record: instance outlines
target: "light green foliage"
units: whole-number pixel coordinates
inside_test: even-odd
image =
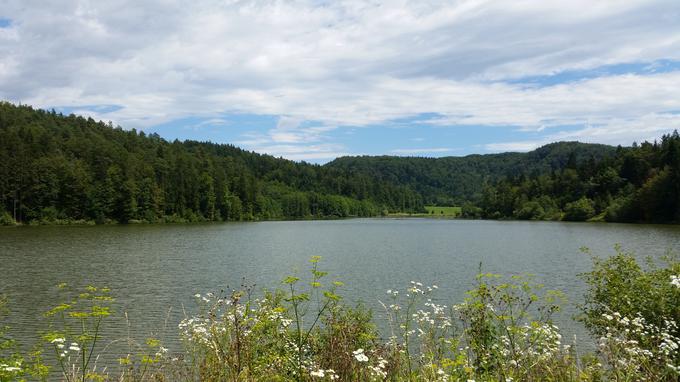
[[[37,350],[32,351],[27,354],[20,354],[17,343],[10,335],[10,327],[4,325],[4,319],[9,312],[7,299],[4,295],[0,295],[0,382],[35,380],[44,380],[48,374],[49,368],[43,363],[41,351]]]
[[[623,252],[618,246],[616,255],[606,259],[593,257],[594,265],[593,270],[582,276],[589,286],[581,318],[591,332],[597,337],[603,356],[611,366],[616,378],[660,380],[675,380],[680,374],[680,280],[680,261],[677,255],[670,253],[665,257],[663,267],[648,259],[643,267],[632,254]]]
[[[50,323],[50,330],[43,335],[47,347],[53,350],[63,377],[68,382],[97,380],[100,376],[93,364],[97,357],[93,358],[96,346],[100,340],[100,331],[103,320],[111,315],[110,305],[113,299],[110,295],[110,289],[88,286],[80,290],[71,290],[67,284],[59,284],[57,287],[64,297],[64,301],[44,314]]]
[[[15,341],[7,336],[9,328],[4,326],[2,318],[7,314],[7,300],[4,295],[0,295],[0,382],[17,380],[26,374],[24,359],[16,350],[16,345]]]
[[[429,206],[425,206],[428,215],[435,217],[441,216],[442,217],[456,217],[460,216],[462,211],[461,207],[449,207]]]

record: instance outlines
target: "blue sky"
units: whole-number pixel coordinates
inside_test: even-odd
[[[508,2],[480,0],[443,1],[299,1],[247,0],[233,2],[129,1],[98,2],[66,1],[57,4],[9,0],[0,12],[0,98],[114,122],[126,128],[155,132],[168,139],[193,139],[235,144],[247,149],[292,159],[323,163],[342,155],[404,155],[437,156],[529,150],[553,141],[568,140],[629,145],[634,141],[651,140],[680,127],[680,8],[675,0],[584,1],[533,0]]]

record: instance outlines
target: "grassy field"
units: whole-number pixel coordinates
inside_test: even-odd
[[[461,214],[461,207],[446,207],[430,206],[426,206],[427,213],[431,216],[435,216],[456,217]]]

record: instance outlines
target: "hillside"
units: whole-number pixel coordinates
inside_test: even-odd
[[[261,219],[330,218],[353,216],[374,216],[385,210],[418,211],[423,209],[421,198],[407,187],[377,181],[364,176],[351,176],[339,170],[281,159],[242,150],[234,146],[192,141],[166,141],[157,135],[128,130],[72,115],[66,116],[57,113],[0,102],[0,204],[6,213],[0,215],[6,222],[15,217],[20,222],[48,222],[75,220],[128,222],[137,220],[156,221],[246,220]]]
[[[680,140],[677,133],[663,137],[660,143],[645,143],[626,148],[574,142],[553,143],[527,153],[509,153],[436,158],[380,156],[341,157],[323,166],[296,162],[243,150],[232,145],[190,141],[167,141],[157,135],[125,129],[89,119],[5,103],[0,103],[0,207],[0,223],[27,222],[48,223],[78,221],[112,222],[205,221],[326,218],[381,215],[387,212],[425,212],[424,205],[463,205],[463,216],[489,218],[549,219],[672,222],[680,220]]]
[[[365,176],[394,184],[407,186],[415,190],[423,197],[425,204],[448,205],[461,204],[479,197],[485,184],[492,184],[506,177],[541,175],[565,168],[568,164],[579,164],[589,161],[600,161],[614,155],[616,148],[604,145],[573,142],[561,142],[546,145],[528,153],[509,153],[436,158],[380,156],[340,157],[325,166],[338,169],[357,175]]]

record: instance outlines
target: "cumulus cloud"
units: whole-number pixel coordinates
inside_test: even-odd
[[[561,137],[613,142],[625,139],[640,140],[677,126],[680,115],[668,112],[680,110],[680,70],[657,73],[607,73],[598,77],[542,86],[524,83],[522,79],[625,63],[654,63],[660,60],[680,61],[680,8],[675,0],[586,1],[528,0],[506,1],[466,0],[454,1],[269,1],[116,1],[112,2],[76,1],[42,2],[26,0],[5,1],[0,17],[11,21],[0,32],[0,98],[44,107],[63,106],[131,128],[144,128],[187,117],[215,118],[232,112],[279,116],[279,122],[273,129],[242,137],[250,148],[298,159],[326,157],[353,151],[329,140],[329,133],[338,128],[371,126],[424,114],[436,115],[427,122],[436,126],[485,125],[504,126],[524,133],[555,130],[544,139]],[[78,109],[82,105],[120,105],[119,110]],[[581,133],[560,130],[563,125],[582,125]],[[506,147],[529,147],[523,142],[505,143]],[[486,149],[498,150],[500,142]]]

